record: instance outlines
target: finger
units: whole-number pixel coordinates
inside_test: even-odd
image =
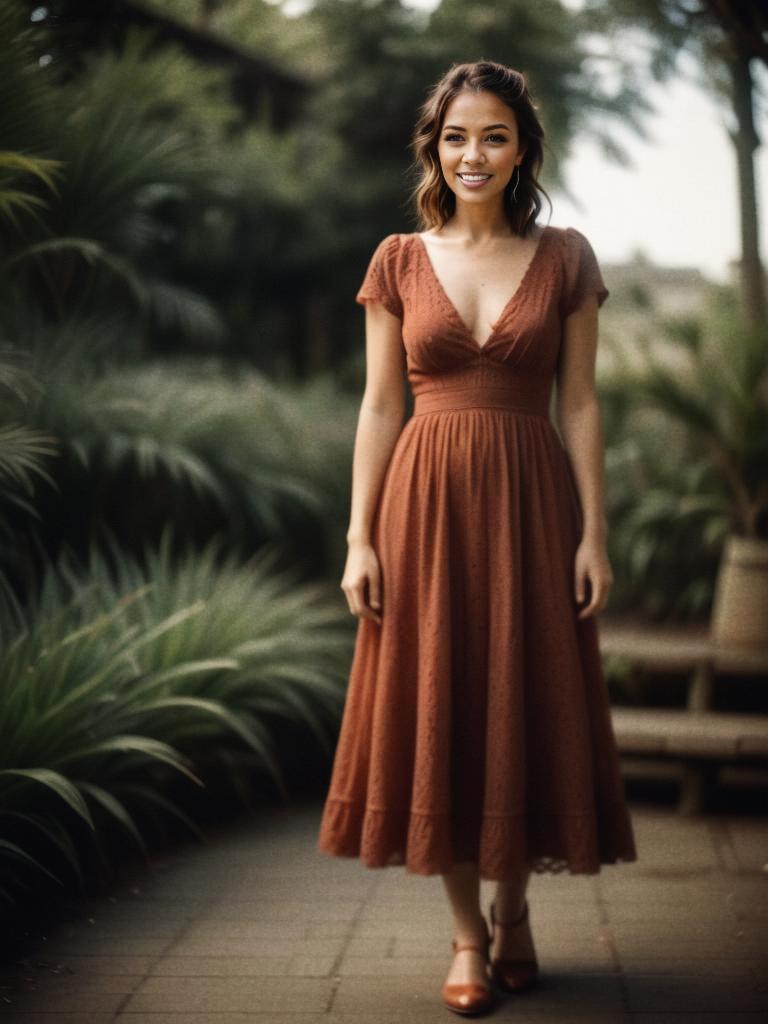
[[[586,618],[592,615],[597,607],[599,600],[599,590],[590,579],[590,598],[587,604],[580,610],[579,617],[582,618]]]
[[[353,613],[359,618],[363,618],[372,619],[378,622],[381,620],[376,609],[371,609],[365,595],[366,585],[366,581],[364,580],[357,586],[353,587],[351,591],[352,595]]]
[[[596,582],[594,595],[591,604],[592,614],[598,614],[603,610],[607,603],[608,597],[608,586],[605,581],[601,579]]]
[[[581,603],[587,599],[587,581],[590,580],[588,570],[582,570],[578,572],[576,579],[576,599],[578,603]]]
[[[370,606],[375,609],[380,609],[381,605],[380,580],[380,574],[374,571],[371,575],[369,584],[370,602]]]
[[[352,586],[350,593],[350,601],[353,614],[359,617],[364,609],[365,608],[365,604],[362,593],[362,586]]]
[[[379,613],[373,610],[368,605],[362,604],[360,611],[360,617],[375,621],[380,624],[381,620]]]

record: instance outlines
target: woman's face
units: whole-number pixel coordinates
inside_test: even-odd
[[[495,93],[488,91],[475,92],[461,91],[452,100],[446,109],[438,142],[438,154],[444,179],[459,201],[474,203],[500,199],[513,174],[515,168],[522,160],[525,147],[519,148],[516,114]],[[483,176],[476,182],[461,179],[464,174],[472,176],[473,172]]]

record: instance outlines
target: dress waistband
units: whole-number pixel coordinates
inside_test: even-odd
[[[485,384],[429,389],[414,396],[414,415],[446,410],[489,407],[549,417],[549,398],[548,389],[537,388],[528,381],[518,387],[511,385],[491,385]]]

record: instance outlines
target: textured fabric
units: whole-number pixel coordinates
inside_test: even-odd
[[[375,249],[356,301],[379,301],[400,319],[414,410],[393,447],[372,521],[372,542],[382,569],[382,623],[359,619],[344,711],[318,837],[318,850],[332,855],[360,857],[368,867],[399,865],[416,874],[439,874],[458,861],[475,861],[483,879],[508,879],[523,862],[540,872],[598,873],[601,864],[636,861],[635,843],[621,777],[594,617],[579,621],[574,595],[574,558],[581,534],[582,514],[570,461],[548,413],[564,317],[593,292],[601,305],[608,295],[590,242],[576,229],[546,226],[521,282],[483,344],[474,339],[438,280],[419,234],[389,234]]]

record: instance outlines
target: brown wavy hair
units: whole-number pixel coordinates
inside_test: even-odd
[[[421,106],[409,146],[415,158],[411,168],[416,170],[417,180],[411,194],[421,230],[443,226],[455,212],[455,196],[443,177],[438,154],[438,142],[447,106],[461,90],[494,92],[515,113],[520,146],[525,145],[525,153],[520,165],[516,199],[511,198],[516,174],[504,190],[503,205],[513,231],[523,237],[530,233],[542,208],[540,193],[546,196],[551,211],[552,201],[537,179],[543,163],[544,131],[536,113],[537,107],[530,95],[525,74],[508,66],[492,61],[481,60],[452,65],[439,81],[429,88],[427,98]]]

